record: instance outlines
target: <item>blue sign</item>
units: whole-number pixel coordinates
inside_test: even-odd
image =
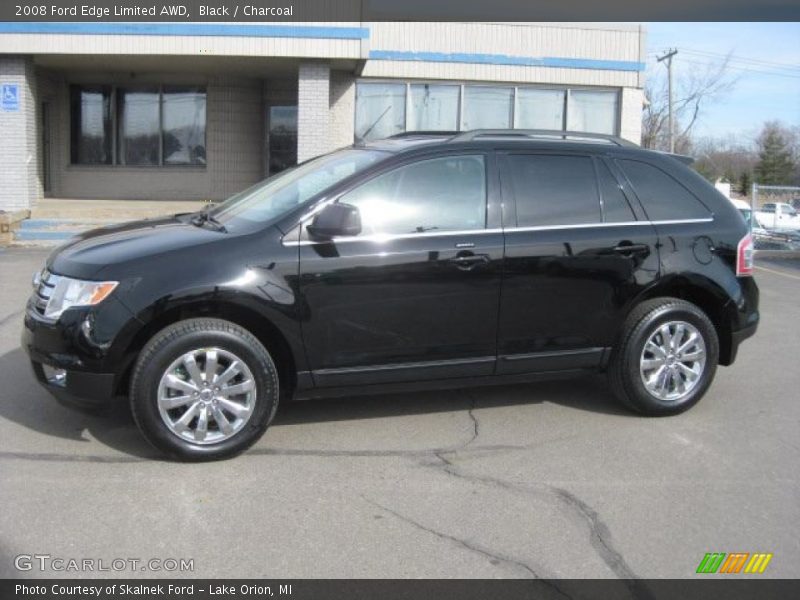
[[[0,91],[0,106],[3,111],[8,111],[10,112],[19,111],[20,106],[19,85],[15,84],[2,84]]]

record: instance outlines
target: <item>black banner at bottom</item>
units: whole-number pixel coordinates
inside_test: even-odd
[[[150,579],[135,580],[91,579],[34,579],[0,580],[0,595],[1,599],[83,600],[88,599],[117,600],[223,600],[253,598],[274,598],[284,600],[437,600],[444,599],[471,600],[596,599],[653,599],[710,600],[750,599],[767,600],[800,597],[800,580],[744,579],[715,577],[711,579],[674,580],[426,580],[339,580],[307,579],[266,580]]]

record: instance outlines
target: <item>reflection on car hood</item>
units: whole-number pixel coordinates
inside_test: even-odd
[[[135,260],[155,259],[160,255],[191,246],[197,246],[207,243],[212,243],[225,238],[226,234],[206,228],[193,225],[186,216],[172,216],[168,217],[130,222],[86,231],[55,250],[48,259],[47,268],[55,273],[72,277],[92,279],[106,267]]]

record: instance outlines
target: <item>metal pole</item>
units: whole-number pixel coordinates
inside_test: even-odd
[[[755,220],[756,201],[758,190],[757,183],[753,182],[751,186],[751,202],[750,225],[750,230],[752,231]]]
[[[666,61],[666,64],[668,72],[668,129],[669,149],[671,153],[675,152],[674,128],[673,113],[673,83],[672,58],[677,54],[678,50],[673,48],[663,56],[657,59],[658,62]]]

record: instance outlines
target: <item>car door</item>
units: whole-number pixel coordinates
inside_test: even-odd
[[[504,214],[506,249],[498,335],[498,373],[542,372],[577,369],[593,369],[600,366],[621,325],[628,302],[658,275],[659,264],[656,233],[639,206],[629,200],[611,163],[587,154],[506,152],[499,157],[502,195],[507,210]]]
[[[496,333],[504,236],[499,226],[499,208],[488,200],[497,193],[489,183],[490,156],[479,152],[421,158],[395,165],[340,195],[335,201],[358,207],[363,228],[359,235],[316,242],[303,231],[300,242],[300,290],[307,310],[301,327],[315,386],[328,386],[411,381],[492,374],[496,360]]]

